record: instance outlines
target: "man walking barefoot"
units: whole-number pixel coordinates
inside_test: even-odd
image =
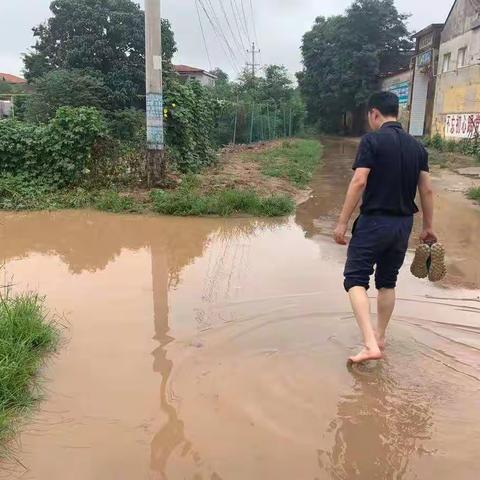
[[[363,136],[353,168],[355,172],[347,193],[346,198],[334,235],[335,241],[342,246],[347,244],[345,237],[349,220],[362,197],[361,216],[355,221],[344,274],[344,287],[349,294],[353,310],[363,337],[364,348],[359,354],[349,359],[350,363],[361,363],[365,361],[382,359],[387,328],[395,307],[395,290],[399,271],[404,262],[413,223],[413,216],[419,211],[415,203],[417,188],[420,194],[423,214],[423,231],[420,239],[428,244],[437,241],[433,228],[433,194],[429,172],[428,154],[422,144],[404,131],[398,121],[399,99],[394,93],[382,92],[372,95],[368,107],[368,121],[373,132]],[[378,291],[378,324],[375,330],[372,324],[369,299],[367,293],[375,265],[375,285]]]

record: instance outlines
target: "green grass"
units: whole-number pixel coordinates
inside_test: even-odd
[[[52,210],[90,208],[113,213],[144,213],[153,212],[167,215],[184,216],[204,216],[208,215],[229,216],[243,214],[266,217],[284,216],[293,212],[295,208],[294,201],[285,195],[275,195],[263,197],[252,191],[232,189],[206,194],[201,191],[198,177],[187,175],[178,190],[170,191],[156,190],[151,192],[150,201],[140,201],[114,190],[89,191],[81,188],[66,190],[57,190],[38,180],[30,180],[23,177],[0,177],[0,209],[13,211],[36,210]]]
[[[69,189],[58,189],[49,185],[47,181],[40,179],[33,179],[23,176],[13,176],[7,175],[0,177],[0,209],[12,211],[30,211],[51,210],[93,208],[103,211],[118,213],[140,213],[146,210],[144,206],[130,197],[121,194],[114,190],[107,190],[91,191],[80,187]]]
[[[59,339],[59,332],[54,324],[46,319],[44,309],[43,300],[35,295],[24,295],[20,296],[9,296],[0,298],[0,442],[2,446],[12,436],[21,420],[30,413],[41,396],[40,391],[38,373],[47,355],[54,352]]]
[[[480,203],[480,187],[475,187],[477,188],[472,188],[467,192],[467,196],[468,198],[477,202]]]
[[[115,191],[101,191],[95,199],[93,205],[97,209],[103,211],[115,213],[141,213],[145,211],[145,207],[134,199],[128,196],[122,195]]]
[[[5,210],[17,211],[34,210],[52,210],[72,208],[86,208],[92,205],[93,197],[92,193],[82,188],[77,188],[69,190],[60,190],[50,185],[47,180],[41,179],[34,179],[21,175],[16,176],[8,175],[0,176],[0,209]]]
[[[179,216],[204,216],[209,215],[230,216],[244,214],[266,217],[284,216],[293,212],[295,208],[293,200],[287,196],[277,195],[266,197],[260,197],[256,192],[232,189],[210,194],[202,194],[197,191],[182,189],[172,192],[156,190],[151,193],[154,211],[161,214]]]
[[[314,171],[321,162],[322,146],[320,142],[316,140],[297,139],[297,140],[284,141],[281,146],[256,154],[255,159],[261,166],[262,173],[267,176],[283,178],[288,180],[297,187],[303,188],[307,186],[311,179]]]
[[[477,161],[480,161],[480,139],[476,137],[474,138],[467,138],[457,141],[444,139],[438,134],[431,137],[424,137],[423,140],[424,145],[428,148],[431,155],[435,152],[441,154],[441,153],[460,154],[469,157]],[[441,155],[439,155],[440,159]]]

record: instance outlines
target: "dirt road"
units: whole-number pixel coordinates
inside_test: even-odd
[[[348,142],[327,140],[325,166],[316,174],[313,198],[299,208],[296,218],[280,221],[131,217],[85,212],[2,214],[0,218],[0,248],[9,275],[14,275],[19,289],[34,288],[47,296],[49,305],[67,316],[69,340],[46,372],[47,397],[41,411],[26,428],[15,453],[25,468],[14,462],[3,465],[3,478],[29,480],[249,480],[397,479],[476,480],[480,466],[480,260],[477,248],[480,231],[480,213],[451,188],[463,179],[447,176],[437,178],[439,230],[450,253],[452,273],[444,285],[435,286],[411,278],[406,268],[402,274],[399,300],[386,361],[349,372],[344,361],[357,348],[358,334],[340,283],[345,250],[333,244],[328,237],[349,177],[354,145]]]

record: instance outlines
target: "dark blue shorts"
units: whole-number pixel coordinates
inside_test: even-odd
[[[345,280],[344,285],[347,292],[355,286],[369,288],[370,278],[374,271],[375,265],[375,280],[377,289],[392,289],[396,287],[399,271],[404,262],[413,225],[413,216],[361,215],[355,224],[352,238],[348,250],[348,257],[344,271]]]

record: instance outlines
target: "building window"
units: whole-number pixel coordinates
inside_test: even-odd
[[[457,68],[460,68],[465,66],[466,64],[466,54],[467,48],[465,47],[460,49],[459,49],[458,53],[457,62]]]
[[[445,54],[443,58],[443,62],[442,73],[445,73],[449,71],[450,69],[451,53],[447,53],[449,54]]]

